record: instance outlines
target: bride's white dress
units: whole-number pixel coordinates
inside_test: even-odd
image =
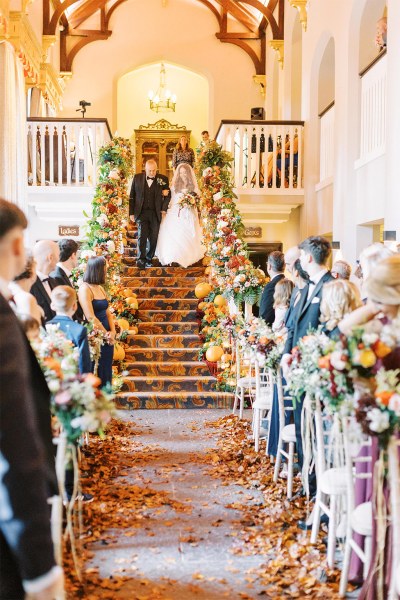
[[[157,245],[155,253],[162,265],[167,265],[174,262],[179,264],[185,268],[201,260],[204,256],[205,250],[202,244],[202,230],[199,222],[197,210],[193,208],[186,207],[180,208],[178,203],[183,194],[182,192],[175,193],[174,189],[171,189],[172,194],[168,210],[161,223],[158,238]]]

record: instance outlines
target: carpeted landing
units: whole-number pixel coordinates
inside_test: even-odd
[[[197,283],[204,280],[204,266],[198,265],[187,268],[154,266],[146,269],[139,269],[136,265],[137,232],[132,230],[129,234],[129,246],[125,260],[123,283],[125,287],[131,287],[138,297],[139,307],[138,335],[128,337],[129,348],[126,352],[126,369],[128,373],[122,390],[117,399],[118,408],[136,409],[205,408],[231,408],[233,400],[233,395],[215,390],[216,379],[210,375],[206,363],[198,361],[198,352],[202,345],[198,333],[198,323],[196,319],[197,300],[194,293]]]

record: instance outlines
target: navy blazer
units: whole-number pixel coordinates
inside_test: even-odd
[[[302,289],[300,298],[294,310],[294,317],[291,323],[287,323],[288,329],[288,334],[284,350],[284,354],[289,353],[297,344],[299,339],[306,335],[311,327],[315,329],[320,325],[320,307],[323,285],[334,279],[329,270],[320,280],[314,289],[309,299],[308,296],[309,284]]]
[[[136,222],[142,210],[144,199],[144,186],[147,185],[146,173],[139,173],[134,176],[130,192],[129,205],[129,214],[134,216]],[[168,179],[165,175],[156,174],[153,184],[155,187],[155,211],[159,222],[161,222],[161,212],[167,210],[171,196]],[[169,194],[166,196],[162,195],[163,190],[168,190]],[[162,181],[163,185],[158,184],[158,180]]]
[[[45,322],[47,322],[54,317],[56,313],[52,310],[51,305],[51,299],[46,290],[42,282],[38,276],[36,280],[29,291],[36,299],[38,303],[43,309],[45,314],[44,318]],[[50,276],[49,277],[49,283],[51,290],[60,285],[58,281]]]
[[[57,265],[55,270],[51,272],[50,276],[55,279],[58,285],[65,285],[69,287],[74,288],[74,287],[69,278],[66,272],[58,265]],[[73,320],[77,321],[81,323],[86,321],[86,320],[82,309],[78,301],[78,306],[76,311],[73,316]]]
[[[274,277],[264,288],[261,298],[260,304],[259,315],[265,320],[268,325],[272,326],[275,320],[274,299],[275,288],[278,282],[284,278],[284,274],[283,273]]]
[[[51,439],[50,412],[50,395],[42,373],[28,341],[15,314],[4,297],[0,295],[0,498],[0,544],[1,562],[10,569],[7,573],[2,569],[2,597],[23,598],[21,581],[34,579],[47,573],[55,564],[50,528],[50,511],[46,499],[57,490],[55,476],[54,453],[51,458],[52,464],[48,464],[45,445],[42,432],[45,431],[47,439]],[[50,469],[55,482],[55,489],[49,490]]]
[[[64,332],[67,338],[72,341],[74,345],[79,349],[79,369],[80,373],[87,373],[91,372],[91,366],[90,353],[87,333],[87,329],[82,325],[72,320],[69,316],[59,315],[49,321],[47,324],[58,325],[60,330]]]

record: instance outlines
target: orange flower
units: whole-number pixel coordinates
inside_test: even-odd
[[[378,398],[379,398],[381,404],[388,407],[390,399],[393,395],[393,392],[385,391],[381,391],[383,392],[378,392],[374,395]]]
[[[260,344],[266,345],[269,341],[269,339],[265,336],[261,336],[259,340]]]
[[[329,355],[328,356],[324,356],[319,358],[318,362],[318,366],[323,369],[329,369],[330,364]]]
[[[55,359],[51,357],[44,357],[43,361],[47,368],[55,372],[57,376],[61,379],[62,377],[62,371],[60,363]]]
[[[391,348],[388,346],[383,342],[379,340],[373,345],[373,349],[375,353],[378,358],[382,358],[389,354],[391,352]]]
[[[89,373],[85,375],[85,381],[89,383],[95,388],[100,386],[101,384],[101,379],[91,373]]]

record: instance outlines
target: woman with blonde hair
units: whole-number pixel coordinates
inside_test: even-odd
[[[352,312],[362,305],[360,293],[356,285],[348,280],[337,279],[324,285],[322,294],[320,322],[323,323],[325,333],[331,337],[341,334],[338,325],[346,315]]]
[[[291,296],[294,288],[294,283],[289,279],[283,277],[276,285],[274,295],[274,302],[275,318],[272,326],[273,332],[284,334],[288,331],[285,327],[285,322],[286,316],[290,303]]]

